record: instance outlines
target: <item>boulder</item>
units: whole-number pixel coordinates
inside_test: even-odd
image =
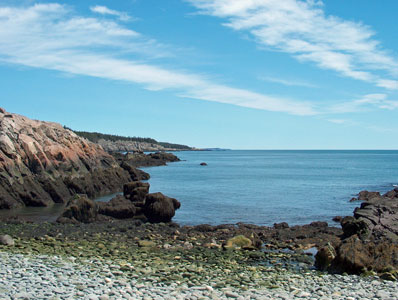
[[[342,223],[340,222],[344,219],[343,218],[342,216],[335,216],[335,218],[334,216],[332,220],[337,223]]]
[[[324,271],[328,269],[331,265],[333,261],[336,257],[336,251],[333,246],[329,243],[327,245],[319,249],[315,256],[315,267],[320,270]]]
[[[178,200],[166,196],[161,193],[153,193],[146,196],[144,209],[144,213],[148,220],[148,221],[152,223],[169,222],[171,221],[175,214],[175,210],[179,209],[181,204]]]
[[[203,162],[199,164],[202,166],[207,166],[207,163]]]
[[[131,201],[120,195],[119,195],[112,199],[108,202],[98,202],[99,212],[100,214],[108,216],[119,219],[123,219],[132,218],[136,215],[137,210],[133,203]]]
[[[284,229],[289,228],[289,227],[288,223],[284,222],[280,222],[282,223],[274,223],[273,227],[276,229]]]
[[[362,191],[358,194],[358,198],[356,198],[360,201],[368,201],[372,199],[373,198],[380,198],[381,196],[379,192],[371,192],[364,190],[366,191]]]
[[[138,242],[138,246],[142,248],[154,248],[156,247],[156,243],[152,241],[146,240],[139,240]]]
[[[398,244],[392,243],[388,241],[377,241],[373,240],[367,241],[362,240],[356,235],[354,235],[342,241],[344,242],[337,248],[337,255],[331,266],[333,270],[341,272],[353,273],[356,274],[361,273],[366,270],[373,270],[377,272],[382,272],[387,267],[391,267],[394,269],[398,269]]]
[[[13,246],[15,243],[11,236],[7,235],[0,235],[0,245]]]
[[[383,197],[392,199],[394,198],[398,198],[398,188],[394,188],[394,189],[384,194]]]
[[[229,239],[224,247],[224,249],[229,250],[249,249],[248,250],[254,249],[253,243],[252,243],[251,239],[248,238],[242,235],[239,235]]]
[[[82,223],[91,223],[97,221],[98,211],[98,207],[96,203],[88,198],[84,195],[77,195],[68,202],[63,212],[57,221],[61,223],[65,223],[68,218],[71,223],[81,222]]]
[[[149,183],[144,183],[140,181],[134,181],[128,183],[123,186],[123,191],[124,197],[135,203],[137,205],[144,205],[146,196],[149,192],[150,187]]]

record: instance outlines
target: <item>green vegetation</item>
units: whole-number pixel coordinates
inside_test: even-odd
[[[134,137],[128,137],[116,135],[98,133],[98,132],[75,131],[65,126],[63,127],[72,131],[78,135],[87,139],[92,142],[97,143],[102,139],[114,142],[119,141],[123,141],[138,142],[145,143],[154,144],[162,146],[166,148],[170,148],[182,150],[190,150],[191,147],[184,145],[170,143],[164,142],[159,142],[154,139],[150,138]]]

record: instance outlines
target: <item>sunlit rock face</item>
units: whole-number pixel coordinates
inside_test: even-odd
[[[121,189],[122,185],[130,180],[128,172],[122,169],[112,156],[105,152],[102,147],[78,136],[71,131],[63,128],[60,124],[33,120],[23,116],[6,112],[4,109],[0,109],[0,208],[12,208],[20,206],[46,206],[55,202],[62,203],[70,199],[72,195],[79,193],[86,194],[91,198],[99,195],[116,191]]]

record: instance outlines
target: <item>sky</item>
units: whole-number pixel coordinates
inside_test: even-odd
[[[234,149],[398,149],[398,39],[397,22],[398,0],[283,0],[109,0],[61,1],[0,0],[0,106],[11,112],[42,120],[57,122],[74,129],[130,136],[150,137],[162,141],[179,143],[202,148],[215,147]]]

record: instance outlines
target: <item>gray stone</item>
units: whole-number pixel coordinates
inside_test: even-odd
[[[2,245],[13,246],[15,243],[11,236],[7,235],[1,235],[0,238],[0,244]]]

